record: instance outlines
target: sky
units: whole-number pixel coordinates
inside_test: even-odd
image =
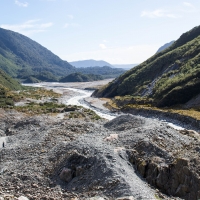
[[[131,64],[140,63],[144,61],[155,53],[159,47],[171,41],[179,38],[181,34],[188,31],[194,27],[199,25],[200,13],[200,0],[105,0],[0,0],[0,5],[1,9],[0,16],[0,27],[6,29],[14,31],[25,35],[44,46],[62,59],[69,62],[73,61],[90,59],[99,60],[104,60],[112,64]]]

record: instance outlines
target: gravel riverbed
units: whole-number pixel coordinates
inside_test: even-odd
[[[120,116],[110,120],[103,119],[99,120],[92,120],[86,117],[81,119],[70,119],[63,117],[48,115],[30,116],[11,110],[4,110],[0,109],[0,136],[6,138],[6,144],[4,148],[0,148],[0,199],[35,199],[66,199],[87,200],[142,199],[196,199],[200,198],[200,148],[199,150],[200,142],[198,132],[183,130],[176,130],[161,120],[142,117],[129,114]],[[71,93],[71,96],[65,98],[71,98],[76,93]],[[63,98],[67,93],[63,92]],[[65,112],[61,114],[65,117]]]

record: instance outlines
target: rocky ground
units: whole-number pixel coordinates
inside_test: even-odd
[[[186,130],[177,131],[165,123],[157,119],[141,117],[129,114],[120,116],[110,121],[102,119],[93,119],[90,112],[83,112],[80,108],[78,118],[69,118],[69,109],[59,114],[44,114],[31,116],[26,114],[20,113],[14,110],[6,110],[0,109],[0,200],[39,200],[69,199],[74,200],[117,200],[166,199],[179,199],[196,200],[200,198],[200,140],[199,133],[194,131]],[[97,103],[101,108],[102,104],[92,99],[88,99],[88,102],[98,107]],[[64,92],[64,96],[68,94]],[[2,142],[5,142],[3,147]]]
[[[114,199],[124,197],[120,199],[175,199],[161,193],[150,187],[150,185],[169,195],[178,196],[185,199],[198,199],[200,194],[199,191],[200,186],[199,177],[200,173],[199,144],[199,140],[194,133],[190,133],[186,131],[181,133],[171,128],[164,123],[158,121],[131,115],[127,115],[121,116],[111,121],[99,120],[97,123],[88,119],[63,119],[48,115],[35,116],[29,117],[24,114],[20,114],[14,111],[7,111],[1,110],[0,130],[1,136],[7,137],[7,142],[5,147],[0,149],[0,195],[1,199],[16,199],[22,196],[32,199]]]

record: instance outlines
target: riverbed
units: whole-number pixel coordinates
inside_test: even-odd
[[[111,120],[123,114],[124,113],[113,113],[103,106],[105,102],[99,98],[95,98],[91,97],[92,93],[94,92],[93,88],[97,88],[110,82],[113,79],[106,79],[108,80],[90,82],[78,83],[72,82],[74,83],[69,83],[45,82],[33,84],[23,84],[27,86],[38,87],[43,87],[47,89],[51,89],[62,94],[62,96],[59,100],[59,102],[68,105],[73,105],[82,106],[85,108],[93,110],[93,111],[101,117],[107,119],[107,120]],[[184,128],[177,124],[169,122],[164,122],[166,123],[171,127],[177,130],[184,130]],[[159,119],[155,119],[153,120],[157,120]],[[95,103],[91,103],[94,102],[95,100]]]
[[[167,166],[177,157],[171,157],[179,151],[184,152],[186,146],[194,148],[183,156],[195,158],[197,154],[193,155],[194,149],[198,148],[199,143],[191,137],[188,137],[169,127],[169,123],[153,117],[142,117],[134,115],[123,115],[123,113],[113,113],[103,106],[105,102],[101,99],[90,97],[93,91],[78,87],[80,83],[77,83],[77,88],[69,86],[71,84],[45,83],[39,84],[32,84],[31,86],[43,87],[53,90],[62,94],[58,101],[68,105],[72,104],[91,109],[108,120],[90,121],[87,120],[58,118],[57,115],[47,116],[42,115],[29,117],[25,116],[14,117],[13,120],[2,120],[2,123],[11,130],[11,134],[7,140],[6,148],[0,150],[5,152],[1,159],[3,164],[1,168],[4,188],[8,189],[5,185],[10,178],[22,172],[28,177],[38,177],[37,179],[27,178],[28,182],[22,181],[20,184],[24,187],[30,188],[33,183],[42,187],[32,188],[31,192],[32,196],[40,195],[44,193],[53,196],[45,189],[49,183],[44,176],[42,172],[48,172],[53,161],[59,160],[53,169],[64,169],[65,165],[62,161],[64,154],[66,159],[65,163],[76,161],[78,167],[82,166],[92,166],[78,176],[71,180],[69,184],[60,185],[60,176],[55,176],[54,182],[58,180],[55,192],[56,199],[61,199],[62,192],[56,193],[58,188],[62,191],[62,187],[70,191],[76,192],[82,195],[91,187],[91,183],[96,183],[98,187],[101,187],[101,193],[95,193],[100,190],[94,188],[95,194],[118,197],[133,195],[134,199],[155,199],[157,191],[153,190],[136,172],[130,161],[133,152],[143,152],[137,161],[145,159],[152,160],[159,157],[158,162],[159,166]],[[13,187],[12,183],[16,185],[16,183],[11,182],[9,186]],[[18,116],[17,111],[14,115]],[[144,157],[143,151],[147,157]],[[14,174],[9,173],[11,170]],[[171,175],[166,177],[172,177]]]
[[[59,102],[68,105],[74,105],[81,106],[88,109],[91,109],[99,116],[108,120],[111,120],[118,116],[118,114],[112,113],[102,105],[104,103],[99,99],[97,104],[95,105],[97,106],[93,106],[88,102],[84,100],[88,98],[92,95],[92,93],[95,91],[91,89],[89,90],[85,88],[91,88],[99,87],[104,84],[108,83],[111,79],[108,79],[103,81],[99,81],[80,83],[50,83],[46,82],[33,84],[23,84],[26,86],[39,87],[43,87],[47,89],[51,89],[55,91],[56,92],[62,93],[62,97],[59,100]]]

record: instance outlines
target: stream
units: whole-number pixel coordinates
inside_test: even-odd
[[[70,98],[65,98],[61,98],[60,102],[66,105],[75,105],[84,107],[84,108],[93,110],[96,114],[103,118],[110,120],[114,119],[116,117],[120,115],[118,114],[112,113],[109,111],[102,110],[92,106],[88,103],[84,101],[84,99],[91,96],[94,91],[95,90],[87,90],[74,88],[70,87],[66,87],[61,83],[49,83],[43,82],[45,83],[27,84],[22,84],[26,86],[39,87],[44,87],[48,89],[59,90],[66,90],[73,91],[75,95]]]
[[[108,110],[100,109],[96,107],[92,106],[84,100],[85,98],[90,97],[94,90],[85,90],[84,88],[82,89],[76,89],[81,87],[81,83],[60,83],[46,82],[42,82],[44,83],[28,84],[23,84],[26,86],[39,87],[43,87],[47,89],[52,89],[55,91],[72,91],[75,93],[70,98],[64,95],[60,102],[67,105],[73,105],[82,106],[85,108],[93,110],[93,111],[101,117],[107,119],[107,120],[111,120],[123,114],[124,113],[113,113]],[[177,130],[183,130],[184,128],[173,123],[170,123],[163,120],[164,123],[166,123],[171,127]],[[157,120],[159,119],[154,119]]]
[[[118,116],[117,114],[113,114],[108,112],[108,111],[101,110],[95,107],[91,106],[86,102],[85,103],[84,99],[91,96],[93,92],[92,90],[88,91],[90,90],[84,90],[72,88],[67,88],[65,89],[72,91],[77,92],[80,94],[76,96],[69,99],[70,100],[63,101],[64,104],[69,105],[74,105],[81,106],[85,108],[93,110],[96,114],[103,118],[110,120],[111,120]]]

